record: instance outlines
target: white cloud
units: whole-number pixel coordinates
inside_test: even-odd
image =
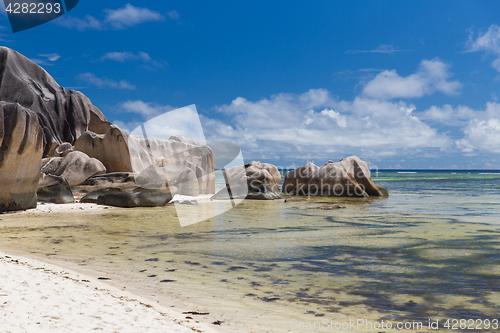
[[[324,109],[326,110],[321,111],[321,114],[329,117],[336,120],[338,125],[341,127],[345,127],[347,126],[346,121],[346,117],[341,115],[341,114],[331,109],[330,110]]]
[[[116,120],[112,121],[112,123],[117,126],[121,129],[125,131],[126,133],[130,134],[130,132],[136,128],[141,125],[142,122],[135,121],[125,122],[124,122],[120,120]]]
[[[427,110],[423,112],[419,113],[419,119],[425,120],[450,126],[454,126],[465,125],[472,118],[477,116],[479,111],[476,111],[467,106],[461,105],[454,107],[448,104],[441,107],[436,106],[432,106]]]
[[[134,90],[137,88],[132,84],[125,80],[120,80],[119,82],[106,78],[100,78],[89,72],[78,74],[78,78],[90,84],[100,88],[110,88],[119,89]]]
[[[485,120],[472,119],[464,131],[466,137],[456,141],[456,145],[461,151],[472,155],[476,152],[481,152],[500,153],[500,119],[496,118]]]
[[[500,104],[495,102],[488,102],[485,106],[484,110],[476,110],[464,105],[459,105],[453,108],[451,105],[447,104],[441,107],[432,106],[426,111],[418,113],[420,119],[451,126],[467,126],[471,120],[475,119],[478,120],[487,120],[496,118],[500,118]]]
[[[128,3],[125,7],[114,10],[110,9],[105,9],[105,22],[115,29],[122,29],[142,23],[147,22],[161,21],[166,18],[158,12],[145,8],[134,7],[134,6]]]
[[[492,24],[484,34],[478,33],[472,31],[469,35],[469,39],[467,43],[467,48],[466,52],[473,52],[484,51],[488,53],[492,53],[498,57],[500,57],[500,26]],[[492,63],[492,67],[499,71],[500,71],[500,58],[496,58]]]
[[[141,61],[145,64],[149,65],[155,68],[159,68],[163,69],[168,63],[162,60],[155,60],[151,58],[149,54],[145,52],[140,51],[136,54],[129,52],[109,52],[104,54],[100,59],[103,60],[111,60],[120,62],[133,61]]]
[[[81,31],[88,30],[101,30],[105,29],[104,24],[94,17],[90,15],[87,15],[83,18],[73,17],[68,15],[64,15],[55,20],[54,22],[65,27],[70,28],[74,28]]]
[[[391,54],[397,52],[408,52],[412,50],[404,50],[396,49],[391,45],[385,44],[381,44],[383,45],[379,45],[376,49],[370,50],[348,50],[345,52],[346,54],[367,53],[374,53],[387,54]]]
[[[423,60],[420,64],[417,72],[406,77],[403,77],[397,74],[396,70],[387,70],[380,73],[365,85],[363,91],[363,95],[367,97],[387,100],[397,98],[414,98],[432,94],[436,92],[441,92],[447,95],[457,95],[462,85],[457,81],[447,81],[452,75],[449,71],[449,66],[437,58],[430,60]]]
[[[175,10],[168,12],[168,16],[172,19],[174,20],[178,20],[180,17],[179,13]]]
[[[169,105],[161,105],[154,103],[148,103],[140,100],[130,101],[130,100],[120,104],[115,108],[119,111],[130,113],[135,113],[141,115],[144,119],[148,119],[152,118],[169,111],[176,109],[176,108]]]
[[[202,117],[202,123],[209,141],[229,141],[237,143],[242,147],[247,158],[261,158],[278,155],[284,158],[293,159],[331,158],[337,154],[358,154],[365,157],[375,158],[383,156],[418,153],[422,149],[431,150],[443,150],[452,147],[452,141],[445,135],[439,133],[413,115],[414,107],[403,102],[396,103],[358,96],[352,101],[338,101],[325,89],[313,89],[300,95],[282,93],[254,102],[241,97],[234,99],[230,104],[221,106],[216,109],[230,117],[228,122]]]
[[[53,62],[58,60],[61,56],[60,55],[56,53],[51,53],[53,54],[40,54],[38,55],[44,57],[48,60]]]
[[[39,54],[38,56],[43,58],[44,59],[38,58],[31,58],[32,61],[40,65],[52,65],[52,62],[54,62],[58,60],[61,56],[60,55],[56,53],[51,53],[53,54]]]
[[[124,7],[117,9],[104,9],[104,18],[100,20],[90,15],[87,15],[83,18],[73,17],[66,15],[59,18],[54,22],[68,28],[75,28],[82,31],[85,30],[105,30],[109,29],[122,30],[142,23],[149,22],[162,21],[166,18],[158,12],[145,8],[136,7],[130,4],[126,4]]]

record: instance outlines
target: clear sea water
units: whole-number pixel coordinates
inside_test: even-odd
[[[6,214],[0,217],[0,248],[21,250],[39,256],[75,264],[136,286],[146,295],[176,296],[199,309],[207,309],[215,315],[223,313],[228,324],[222,323],[219,330],[230,332],[300,332],[312,331],[297,325],[331,320],[337,322],[360,319],[396,322],[423,322],[426,326],[429,320],[439,320],[441,330],[413,330],[425,332],[449,331],[442,326],[447,319],[500,320],[500,171],[382,171],[372,173],[372,179],[389,190],[391,197],[361,199],[312,197],[299,200],[246,201],[223,214],[203,222],[182,228],[177,224],[175,207],[105,210],[95,213]],[[216,202],[206,202],[185,209],[212,209]],[[324,209],[335,202],[347,208],[330,210]],[[363,332],[374,332],[378,330],[357,329]],[[218,185],[224,184],[219,174]]]

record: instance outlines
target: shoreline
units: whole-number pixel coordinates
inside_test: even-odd
[[[0,320],[7,332],[16,332],[20,329],[27,331],[83,332],[98,329],[117,331],[124,330],[143,331],[166,331],[174,333],[197,332],[215,333],[221,331],[211,326],[207,316],[186,313],[175,306],[180,307],[178,300],[172,299],[171,307],[164,306],[146,297],[137,294],[116,282],[99,279],[98,272],[90,275],[91,270],[86,270],[63,267],[59,261],[55,264],[12,249],[6,251],[3,245],[0,252],[0,298],[3,315]]]

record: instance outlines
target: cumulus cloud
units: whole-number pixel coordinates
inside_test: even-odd
[[[128,3],[125,7],[114,10],[110,9],[105,9],[105,22],[112,26],[115,29],[122,29],[142,23],[147,22],[161,21],[165,19],[160,13],[146,8],[141,8],[135,7]]]
[[[467,106],[463,105],[459,105],[455,107],[451,105],[447,104],[441,107],[437,106],[432,106],[428,109],[418,114],[419,118],[430,122],[437,123],[450,126],[461,126],[466,125],[468,121],[472,118],[477,116],[480,111],[476,111]]]
[[[494,102],[487,102],[484,109],[476,110],[464,105],[459,105],[455,107],[448,104],[441,107],[433,106],[423,112],[417,113],[420,119],[445,125],[460,128],[464,135],[464,137],[455,141],[455,146],[462,152],[468,155],[476,155],[479,153],[500,153],[500,103]]]
[[[135,85],[134,85],[129,82],[125,80],[116,81],[106,78],[98,78],[95,74],[88,72],[77,75],[79,79],[99,88],[108,88],[119,89],[134,90],[136,89]]]
[[[105,60],[109,60],[121,62],[123,63],[129,61],[140,61],[147,65],[149,65],[155,68],[159,68],[163,69],[168,63],[162,60],[156,60],[152,59],[150,55],[145,52],[140,51],[136,54],[129,52],[109,52],[104,54],[100,59],[104,61]]]
[[[408,52],[412,50],[406,50],[396,49],[392,46],[394,45],[385,44],[381,44],[383,45],[379,45],[376,49],[368,50],[349,50],[345,51],[346,54],[367,53],[391,54],[397,52]]]
[[[477,152],[500,153],[500,119],[496,118],[486,120],[472,119],[464,131],[466,137],[456,141],[456,145],[461,151],[472,155]]]
[[[117,111],[121,112],[134,113],[139,114],[144,119],[149,119],[157,116],[164,113],[176,109],[169,105],[162,105],[155,103],[151,103],[145,102],[141,100],[137,100],[133,101],[130,100],[125,102],[121,103],[116,107]]]
[[[492,24],[487,31],[483,33],[472,31],[469,35],[469,39],[467,43],[467,48],[466,52],[473,52],[484,51],[488,53],[493,54],[498,57],[492,62],[492,67],[499,71],[500,71],[500,26]]]
[[[117,126],[124,131],[129,134],[136,128],[141,125],[142,122],[136,121],[125,122],[121,120],[114,120],[112,123]]]
[[[449,66],[437,58],[430,60],[423,60],[420,64],[417,72],[405,77],[400,76],[395,70],[386,70],[380,73],[372,80],[365,85],[362,92],[364,96],[372,98],[387,100],[397,98],[415,98],[432,94],[436,92],[441,92],[447,95],[455,95],[459,93],[462,85],[457,81],[451,81],[447,80],[453,75],[449,71]]]
[[[80,30],[108,30],[106,29],[122,30],[142,23],[149,22],[162,21],[166,18],[158,12],[145,8],[136,7],[130,4],[126,4],[124,7],[116,9],[104,9],[103,14],[103,18],[100,20],[90,15],[87,15],[83,18],[74,17],[66,15],[59,18],[55,21],[57,23],[68,28],[74,28]]]
[[[49,65],[51,66],[53,62],[57,61],[61,56],[60,55],[56,53],[51,53],[53,54],[39,54],[38,56],[42,58],[31,58],[32,61],[40,65]]]
[[[312,89],[302,94],[279,94],[256,101],[250,101],[240,96],[228,104],[220,106],[216,109],[230,118],[226,122],[202,116],[202,123],[209,141],[230,141],[239,144],[244,150],[246,158],[278,158],[293,159],[330,158],[336,155],[356,154],[372,158],[401,154],[411,154],[421,149],[440,150],[448,149],[454,143],[445,135],[439,133],[413,115],[414,106],[401,101],[396,103],[360,96],[351,101],[336,100],[326,89]]]
[[[67,28],[73,29],[73,28],[81,31],[88,30],[101,30],[105,29],[105,25],[100,21],[91,15],[87,15],[83,18],[73,17],[68,15],[64,15],[53,21],[58,24]]]

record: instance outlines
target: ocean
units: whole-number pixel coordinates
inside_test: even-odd
[[[226,212],[203,222],[180,228],[173,205],[157,208],[113,209],[92,213],[5,214],[0,216],[0,248],[17,250],[47,260],[57,260],[128,285],[130,289],[164,303],[168,297],[177,297],[193,308],[224,314],[227,321],[221,323],[220,330],[230,332],[309,332],[313,330],[337,332],[359,331],[364,332],[389,331],[385,325],[407,324],[405,331],[446,331],[453,326],[467,330],[498,326],[500,303],[500,171],[483,171],[380,170],[372,173],[372,181],[389,189],[390,198],[345,198],[307,197],[296,200],[254,201],[248,200]],[[205,202],[185,209],[203,209],[217,202]],[[342,324],[354,321],[362,326],[342,328]],[[335,202],[345,209],[325,209]],[[218,172],[217,183],[220,187],[224,180]]]

